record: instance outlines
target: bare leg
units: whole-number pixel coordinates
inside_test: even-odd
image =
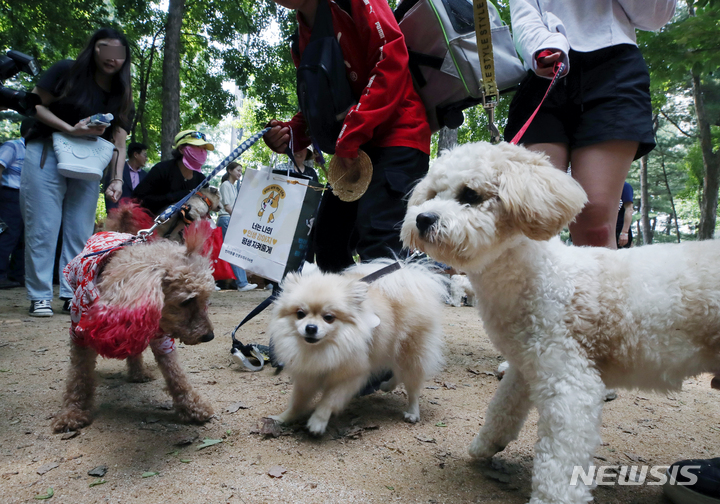
[[[155,354],[155,358],[162,373],[166,381],[168,393],[172,396],[174,406],[183,421],[203,423],[211,418],[214,413],[212,407],[201,398],[192,388],[188,380],[177,359],[177,351],[173,351],[167,354]]]
[[[613,140],[574,150],[571,154],[571,163],[572,175],[582,186],[588,196],[588,203],[570,226],[573,244],[606,247],[612,249],[617,249],[615,231],[622,189],[638,146],[638,142],[621,140]]]
[[[143,354],[127,358],[128,382],[141,383],[153,380],[154,378],[145,367],[143,361]]]
[[[295,378],[291,395],[290,403],[285,411],[279,415],[269,416],[273,419],[282,423],[289,423],[309,412],[312,408],[312,401],[319,389],[319,382],[313,379],[304,376]]]
[[[341,412],[358,391],[359,391],[366,382],[366,376],[358,377],[336,385],[335,387],[325,390],[314,412],[308,421],[307,426],[310,432],[315,435],[321,435],[324,433],[330,418],[332,414]]]
[[[472,457],[478,459],[489,458],[506,447],[508,443],[516,439],[529,411],[531,404],[529,397],[529,388],[526,380],[515,365],[510,365],[488,407],[485,417],[485,423],[469,447],[469,452]]]
[[[93,403],[95,387],[95,368],[97,353],[88,347],[83,347],[71,342],[70,363],[62,409],[55,417],[52,423],[53,431],[58,432],[76,430],[91,423],[92,419],[91,414]]]
[[[570,156],[569,145],[562,143],[538,143],[534,144],[528,144],[524,146],[530,151],[545,153],[549,158],[552,165],[564,172],[567,172],[570,160]]]

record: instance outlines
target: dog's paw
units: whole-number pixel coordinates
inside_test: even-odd
[[[417,423],[420,419],[420,415],[417,413],[407,411],[405,412],[404,413],[404,420],[409,423]]]
[[[191,407],[179,408],[178,413],[184,422],[195,423],[204,423],[211,419],[214,415],[213,408],[207,404],[199,402]]]
[[[275,422],[283,424],[288,423],[288,421],[285,414],[283,413],[284,414],[276,415],[271,415],[267,417],[275,421]]]
[[[327,427],[328,421],[317,417],[316,415],[312,415],[308,421],[307,428],[311,434],[315,436],[319,436],[323,435]]]
[[[493,443],[489,443],[478,434],[468,448],[468,452],[473,459],[488,459],[505,448]]]
[[[64,409],[56,415],[51,425],[54,432],[57,433],[73,431],[77,430],[90,424],[92,420],[90,411],[75,409]]]

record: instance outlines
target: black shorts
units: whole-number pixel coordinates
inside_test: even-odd
[[[655,145],[652,123],[652,109],[649,90],[650,82],[649,72],[639,49],[632,44],[621,44],[586,53],[569,50],[570,71],[565,77],[558,80],[520,141],[521,144],[547,143],[566,143],[571,150],[611,140],[627,140],[640,142],[634,159],[639,158],[651,151]],[[505,140],[510,141],[520,129],[540,103],[550,83],[549,79],[539,77],[533,72],[528,72],[510,104],[508,121],[504,132]]]

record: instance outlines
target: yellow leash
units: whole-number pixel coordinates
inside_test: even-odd
[[[494,111],[499,99],[499,94],[496,82],[490,19],[488,7],[488,0],[473,0],[473,8],[478,54],[481,65],[482,73],[482,101],[484,109],[488,117],[488,128],[491,134],[491,139],[492,143],[498,143],[501,139],[499,131],[494,122]]]

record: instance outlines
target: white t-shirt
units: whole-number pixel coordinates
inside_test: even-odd
[[[223,208],[218,212],[218,216],[230,215],[225,209],[225,205],[233,206],[237,197],[237,189],[236,184],[231,183],[229,180],[227,180],[221,184],[220,188],[220,192],[221,204]]]
[[[579,52],[589,52],[620,44],[636,44],[635,29],[650,31],[659,30],[673,17],[677,0],[510,0],[511,22],[515,45],[527,68],[534,71],[538,68],[534,55],[544,49],[557,49],[562,51],[566,57],[564,62],[569,70],[567,55],[570,48]]]

